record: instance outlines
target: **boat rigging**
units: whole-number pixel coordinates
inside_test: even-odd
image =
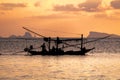
[[[82,33],[80,38],[73,39],[75,38],[71,39],[61,39],[58,37],[57,36],[55,40],[55,38],[47,37],[37,33],[36,32],[29,29],[25,27],[22,28],[30,32],[39,36],[43,38],[44,41],[48,43],[48,50],[46,49],[46,45],[44,42],[41,46],[42,50],[40,51],[35,51],[32,45],[28,48],[25,48],[24,51],[30,53],[32,55],[55,55],[53,56],[60,55],[86,55],[86,53],[94,49],[95,49],[95,47],[88,49],[87,50],[85,46],[84,45],[84,44],[100,40],[100,39],[104,39],[109,37],[111,36],[106,36],[102,38],[97,39],[90,41],[84,42],[83,34]],[[80,49],[77,51],[75,51],[71,50],[67,51],[62,50],[67,47],[72,47],[70,46],[74,47],[78,46],[76,47]],[[73,45],[66,43],[69,41],[80,41],[80,43],[78,44]],[[55,44],[56,45],[52,47],[52,48],[51,50],[51,42],[54,42]],[[61,47],[62,46],[58,46],[61,44],[65,45]]]

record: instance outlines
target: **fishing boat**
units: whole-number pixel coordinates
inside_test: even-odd
[[[55,38],[57,39],[53,38],[44,36],[33,31],[25,27],[22,28],[24,29],[39,36],[43,38],[43,41],[47,43],[48,45],[48,46],[47,48],[44,42],[41,46],[42,50],[40,51],[35,51],[32,45],[28,48],[26,48],[23,50],[31,55],[45,55],[43,56],[48,55],[58,56],[61,55],[87,55],[85,54],[91,51],[91,50],[95,49],[95,47],[88,49],[87,50],[84,44],[96,41],[102,39],[108,38],[110,36],[106,36],[102,38],[93,40],[91,41],[84,42],[84,38],[82,33],[80,38],[66,39],[61,39],[58,37]],[[70,46],[74,47],[78,46],[76,47],[80,49],[77,51],[72,50],[64,51],[64,48],[68,47],[72,47]],[[68,40],[70,44],[70,40],[71,41],[78,41],[81,43],[77,44],[74,44],[76,45],[68,44],[68,42],[67,44]],[[56,45],[51,48],[51,42],[54,42],[55,44]],[[61,44],[65,45],[61,47],[62,46],[58,46]]]

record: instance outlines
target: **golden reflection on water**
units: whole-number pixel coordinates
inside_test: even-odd
[[[101,53],[99,54],[90,54],[86,56],[30,56],[12,55],[1,55],[0,58],[0,80],[99,80],[97,79],[104,80],[113,80],[120,79],[120,54],[110,54],[106,53],[101,54]]]

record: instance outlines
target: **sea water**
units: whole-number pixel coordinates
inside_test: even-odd
[[[61,56],[39,56],[41,55],[35,56],[26,56],[24,55],[28,53],[23,52],[17,53],[15,54],[17,55],[12,55],[13,52],[18,52],[23,50],[25,46],[34,45],[34,47],[38,47],[42,44],[42,40],[27,40],[27,42],[26,44],[26,40],[10,39],[0,39],[0,53],[3,55],[0,55],[0,80],[120,80],[120,51],[120,39],[107,39],[91,43],[84,45],[88,48],[96,47],[96,49],[90,52],[85,56],[71,56],[67,55]]]

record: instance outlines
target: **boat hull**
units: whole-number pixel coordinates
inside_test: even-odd
[[[92,49],[88,49],[79,51],[69,51],[63,52],[65,51],[52,52],[46,52],[48,51],[44,52],[40,51],[34,51],[30,50],[27,52],[31,54],[29,55],[44,55],[42,56],[47,55],[51,55],[55,56],[64,55],[86,55],[86,53],[94,49],[95,48],[90,48]]]

